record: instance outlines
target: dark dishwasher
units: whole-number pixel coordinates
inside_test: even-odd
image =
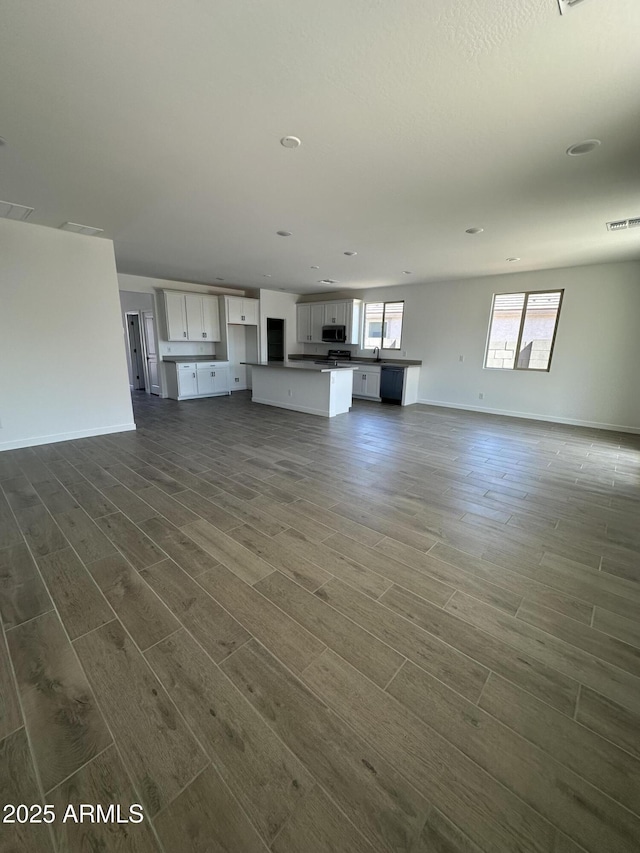
[[[401,366],[387,365],[382,365],[381,370],[380,395],[383,402],[390,402],[400,404],[402,400],[404,376],[405,369]]]

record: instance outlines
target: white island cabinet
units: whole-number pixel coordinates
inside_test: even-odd
[[[300,361],[267,363],[249,363],[252,371],[252,401],[258,403],[326,417],[331,417],[348,412],[352,402],[352,372],[358,369],[353,366],[332,367]]]
[[[168,397],[177,400],[192,399],[230,394],[229,375],[228,363],[217,361],[184,361],[165,358],[164,360],[167,364],[167,381]]]

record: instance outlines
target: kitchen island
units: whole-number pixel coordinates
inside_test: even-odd
[[[328,417],[349,412],[352,402],[353,371],[358,369],[354,366],[333,366],[297,361],[260,363],[245,362],[252,370],[252,402]]]

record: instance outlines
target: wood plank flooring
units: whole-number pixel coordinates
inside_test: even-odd
[[[421,406],[403,408],[357,401],[349,414],[330,420],[254,405],[243,392],[224,398],[179,403],[135,395],[137,431],[1,453],[0,458],[0,784],[3,803],[53,804],[58,816],[54,824],[0,824],[0,850],[76,852],[87,850],[187,853],[633,853],[640,850],[640,437]],[[132,802],[143,804],[144,822],[137,824],[61,823],[65,807],[82,803],[118,804],[126,815]]]

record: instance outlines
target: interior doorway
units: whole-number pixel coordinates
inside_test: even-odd
[[[130,380],[130,387],[134,390],[142,391],[146,390],[145,375],[145,366],[144,349],[139,314],[131,312],[126,314],[127,322],[127,334],[129,358]]]
[[[158,356],[157,352],[154,316],[153,312],[143,311],[144,340],[146,363],[146,389],[149,393],[160,396],[161,392],[159,378]]]
[[[268,361],[284,361],[285,355],[285,348],[284,319],[278,318],[267,318],[266,322],[267,326],[267,357]]]

